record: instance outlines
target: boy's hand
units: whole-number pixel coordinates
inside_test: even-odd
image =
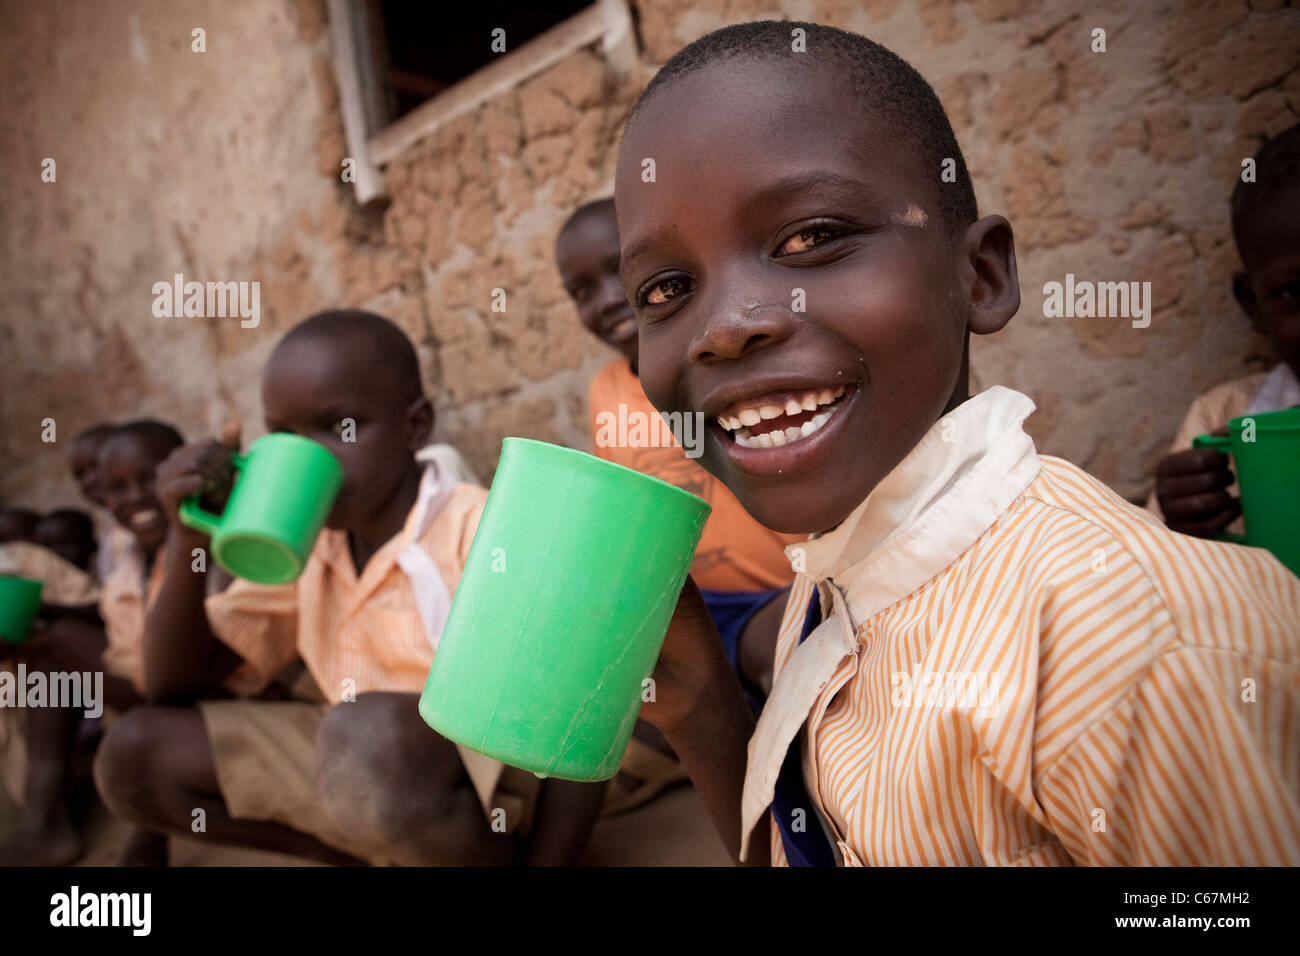
[[[240,427],[238,422],[230,421],[223,426],[219,439],[187,444],[177,449],[157,467],[156,492],[173,527],[187,536],[204,536],[180,523],[178,511],[180,502],[186,498],[201,495],[214,502],[222,502],[230,490],[234,470],[230,452],[238,450],[240,442]]]
[[[1227,456],[1213,448],[1196,448],[1172,454],[1163,459],[1157,469],[1156,495],[1167,525],[1173,531],[1207,539],[1222,531],[1241,514],[1240,502],[1227,493],[1227,489],[1234,481]]]
[[[718,679],[736,679],[724,652],[721,640],[701,593],[689,576],[682,590],[653,674],[653,700],[643,702],[639,716],[669,735],[683,724]]]

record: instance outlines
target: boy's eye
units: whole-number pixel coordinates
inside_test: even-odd
[[[845,230],[829,225],[817,225],[804,228],[786,240],[778,249],[776,253],[777,257],[796,254],[807,251],[842,235]]]
[[[591,296],[591,286],[584,284],[568,291],[574,302],[580,304],[586,301]]]
[[[1292,301],[1300,299],[1300,281],[1295,281],[1284,285],[1273,290],[1270,294],[1271,298]]]
[[[653,305],[665,303],[671,299],[684,294],[692,290],[692,280],[683,276],[675,276],[660,281],[644,289],[640,297],[642,305]]]

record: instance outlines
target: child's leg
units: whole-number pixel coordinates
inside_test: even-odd
[[[334,707],[322,722],[318,735],[318,777],[326,809],[344,831],[377,850],[376,856],[404,865],[510,865],[518,848],[514,836],[492,831],[455,746],[423,723],[418,711],[417,693],[368,693]]]
[[[41,865],[67,865],[76,861],[83,852],[82,842],[68,812],[67,798],[71,789],[71,756],[76,728],[82,716],[79,711],[66,708],[30,708],[26,713],[27,774],[25,783],[23,808],[15,831],[0,848],[0,866]]]
[[[102,743],[95,764],[95,779],[103,800],[115,814],[142,827],[194,838],[196,820],[203,819],[203,835],[217,842],[279,852],[337,864],[356,863],[356,859],[321,842],[314,837],[278,823],[260,820],[234,819],[222,798],[204,718],[197,709],[145,706],[134,709],[111,728]]]
[[[67,802],[74,783],[73,752],[76,730],[84,712],[77,709],[48,706],[28,709],[26,715],[27,776],[24,786],[24,808],[14,835],[0,849],[0,865],[64,865],[74,862],[82,853],[82,842],[71,819]],[[100,658],[107,643],[101,627],[81,620],[66,618],[56,621],[19,649],[29,673],[74,672],[98,672],[101,668]],[[138,702],[127,682],[106,675],[105,697],[114,696],[120,705],[128,703],[123,694]]]

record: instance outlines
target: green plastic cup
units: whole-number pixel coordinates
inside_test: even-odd
[[[31,625],[40,607],[43,581],[5,575],[0,577],[0,640],[10,644],[19,644],[27,639]]]
[[[1211,447],[1233,455],[1247,534],[1243,536],[1225,534],[1217,536],[1222,540],[1268,549],[1295,574],[1300,575],[1300,408],[1234,418],[1229,424],[1230,436],[1201,435],[1193,439],[1193,447]]]
[[[521,438],[505,438],[499,465],[419,705],[424,720],[442,735],[466,747],[537,774],[581,781],[607,780],[617,771],[642,703],[643,681],[651,675],[710,508],[703,500],[659,480],[574,450]]]
[[[295,434],[275,433],[260,438],[245,454],[231,453],[239,473],[221,516],[203,510],[196,496],[180,502],[179,519],[189,527],[210,535],[212,556],[229,574],[263,584],[282,584],[296,579],[301,573],[343,482],[343,468],[333,454],[321,444]]]

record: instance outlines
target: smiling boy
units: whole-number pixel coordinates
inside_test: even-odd
[[[1069,463],[1037,454],[1021,423],[1034,409],[1029,398],[998,386],[968,399],[967,335],[997,332],[1020,305],[1011,227],[1001,216],[979,218],[962,155],[934,92],[907,63],[865,38],[813,24],[761,22],[720,29],[678,52],[648,85],[630,119],[618,160],[616,192],[625,288],[638,314],[641,383],[658,409],[703,412],[711,422],[702,461],[766,527],[814,537],[786,550],[798,572],[778,643],[774,687],[755,726],[695,589],[686,588],[655,672],[659,696],[641,714],[662,729],[700,789],[727,844],[738,858],[800,865],[1300,863],[1300,769],[1293,715],[1300,705],[1300,583],[1265,552],[1177,536]],[[914,690],[957,683],[996,690],[994,700]],[[791,53],[793,29],[806,31],[807,53]],[[641,178],[646,158],[656,161],[654,182]],[[758,440],[781,429],[785,444]]]

